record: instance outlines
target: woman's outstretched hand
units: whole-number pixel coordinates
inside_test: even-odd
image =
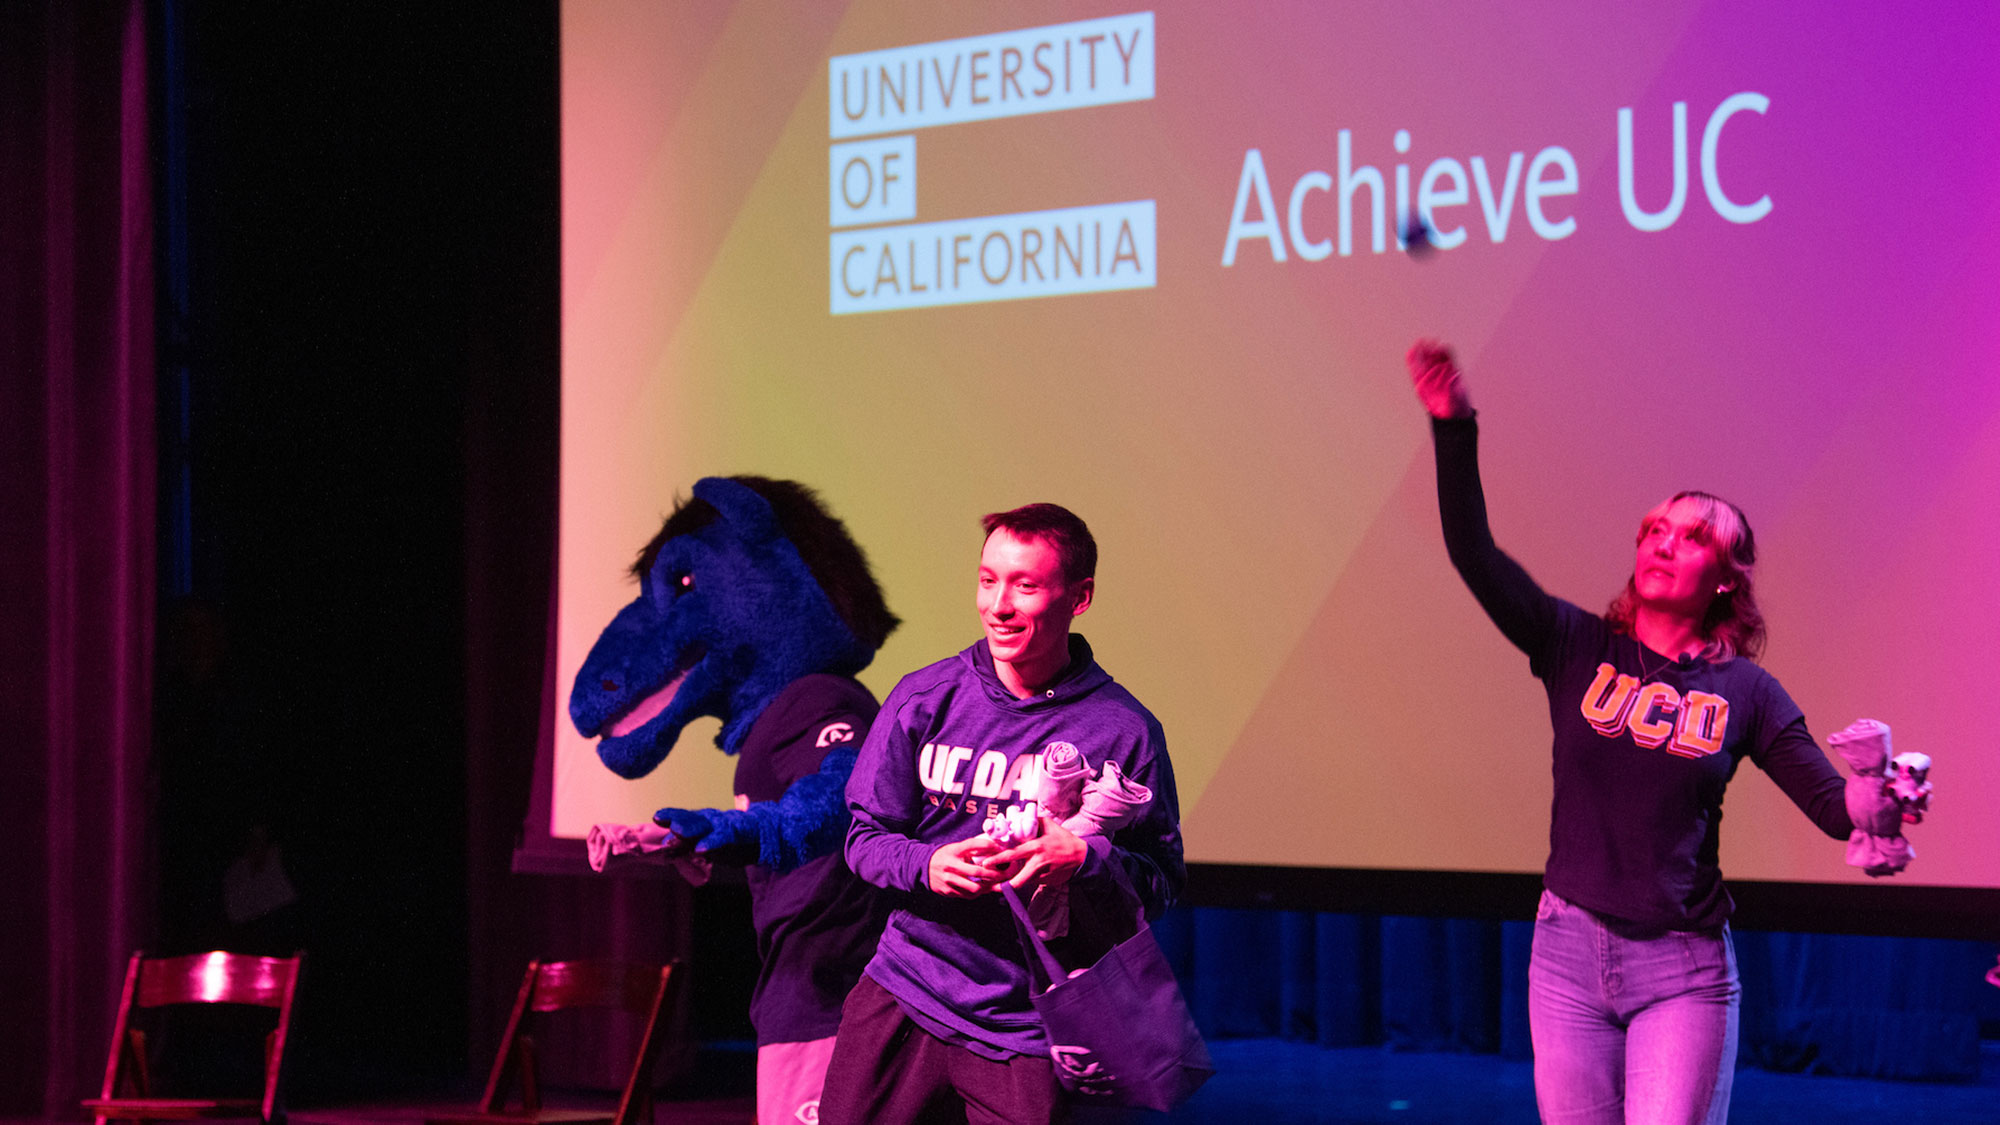
[[[1406,362],[1417,394],[1423,406],[1434,418],[1464,418],[1472,415],[1472,409],[1458,368],[1449,349],[1438,341],[1425,339],[1413,344],[1406,355]]]

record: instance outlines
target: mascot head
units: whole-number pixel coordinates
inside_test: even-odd
[[[809,673],[853,674],[864,668],[899,621],[890,613],[860,548],[809,488],[793,482],[740,476],[699,480],[690,499],[679,503],[633,565],[640,592],[604,629],[579,671],[569,702],[572,722],[584,737],[598,737],[598,753],[607,767],[625,778],[644,776],[663,760],[688,722],[701,715],[723,719],[718,746],[733,754],[756,717],[787,684]]]

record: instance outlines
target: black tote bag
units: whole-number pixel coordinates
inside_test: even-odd
[[[1149,928],[1141,919],[1136,934],[1116,945],[1097,962],[1074,976],[1068,976],[1038,934],[1014,888],[1003,885],[1001,891],[1010,906],[1027,957],[1032,1003],[1041,1019],[1059,1083],[1079,1103],[1169,1111],[1194,1093],[1214,1072],[1213,1062],[1187,1008],[1175,978]]]

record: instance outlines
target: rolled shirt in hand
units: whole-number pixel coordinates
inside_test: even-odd
[[[707,882],[713,872],[709,861],[700,857],[664,854],[684,845],[667,829],[654,824],[638,825],[599,824],[592,827],[586,837],[587,858],[593,871],[602,873],[614,860],[626,857],[636,861],[645,861],[674,867],[690,885],[699,886]]]
[[[1151,802],[1153,795],[1149,787],[1137,783],[1124,775],[1116,763],[1107,761],[1099,775],[1083,784],[1079,811],[1062,821],[1063,828],[1078,836],[1108,836],[1138,817]],[[1067,887],[1045,887],[1036,888],[1029,902],[1030,914],[1039,934],[1047,940],[1063,936],[1068,932]]]
[[[1091,770],[1086,759],[1078,748],[1068,742],[1056,741],[1047,745],[1041,759],[1041,777],[1035,801],[1046,814],[1058,820],[1066,820],[1077,813],[1080,807],[1084,788],[1091,775]]]
[[[1862,719],[1829,736],[1828,742],[1853,770],[1845,785],[1844,802],[1854,828],[1847,845],[1846,862],[1876,877],[1898,873],[1914,858],[1914,850],[1902,833],[1906,808],[1914,807],[1919,820],[1928,796],[1927,784],[1906,785],[1907,795],[1896,788],[1898,769],[1906,758],[1923,757],[1918,755],[1893,756],[1889,725],[1870,719]],[[1927,773],[1928,758],[1922,760]]]
[[[1110,835],[1137,817],[1154,798],[1151,789],[1124,776],[1115,762],[1107,762],[1100,775],[1084,786],[1081,807],[1077,813],[1063,821],[1064,827],[1077,836]]]
[[[644,855],[666,848],[670,834],[666,829],[651,824],[636,826],[603,823],[592,826],[586,838],[586,846],[589,863],[594,872],[602,872],[613,857],[631,855]]]

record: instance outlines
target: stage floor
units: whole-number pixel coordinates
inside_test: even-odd
[[[1308,1044],[1273,1040],[1220,1040],[1210,1044],[1219,1072],[1196,1096],[1173,1114],[1125,1115],[1120,1121],[1217,1124],[1244,1123],[1338,1122],[1359,1125],[1536,1125],[1531,1063],[1483,1055],[1393,1052],[1380,1048],[1325,1049]],[[1974,1085],[1945,1085],[1779,1074],[1747,1067],[1737,1071],[1730,1120],[1751,1125],[1798,1122],[1813,1125],[1877,1125],[1890,1121],[1944,1125],[1993,1125],[2000,1120],[2000,1043],[1983,1043],[1981,1083]]]
[[[1210,1044],[1219,1072],[1195,1098],[1173,1113],[1079,1113],[1077,1125],[1239,1125],[1245,1121],[1266,1125],[1319,1122],[1359,1125],[1537,1125],[1530,1063],[1480,1055],[1390,1051],[1382,1048],[1331,1049],[1281,1040],[1217,1040]],[[2000,1043],[1983,1043],[1982,1081],[1975,1085],[1949,1085],[1779,1074],[1747,1067],[1738,1070],[1730,1120],[1751,1125],[1880,1125],[1885,1121],[1932,1125],[1993,1125],[2000,1120]],[[711,1090],[698,1100],[662,1101],[655,1125],[749,1125],[755,1112],[749,1093]],[[416,1107],[358,1106],[293,1110],[291,1125],[409,1125],[422,1119]]]

